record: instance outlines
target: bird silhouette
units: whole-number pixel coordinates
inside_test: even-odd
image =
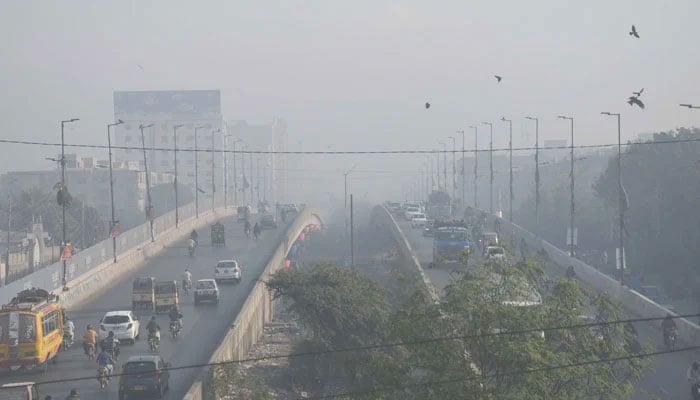
[[[494,76],[497,80],[498,83],[500,83],[502,79],[502,77],[497,75],[494,75]]]
[[[431,103],[427,102],[425,104],[425,108],[428,109],[429,109],[431,105],[429,104]]]
[[[629,96],[627,103],[631,105],[629,106],[633,106],[636,105],[642,109],[646,108],[645,107],[644,103],[635,96],[631,96],[630,98]]]
[[[145,68],[141,65],[137,65],[138,68],[142,70]]]
[[[640,97],[644,90],[644,89],[643,87],[640,91],[636,92],[633,91],[632,93],[637,97]]]
[[[633,36],[637,38],[641,38],[640,37],[636,29],[635,25],[632,25],[631,30],[629,33],[630,36]]]

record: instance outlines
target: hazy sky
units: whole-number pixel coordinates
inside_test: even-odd
[[[514,120],[515,146],[534,142],[534,126],[522,116],[539,115],[542,138],[568,138],[568,124],[555,118],[559,113],[576,117],[576,142],[589,144],[615,141],[615,121],[598,115],[600,111],[623,112],[623,136],[700,124],[700,112],[680,108],[677,103],[700,102],[700,32],[697,28],[700,0],[618,0],[446,1],[206,1],[43,1],[7,0],[0,3],[1,138],[59,141],[59,120],[76,116],[82,119],[67,131],[67,142],[106,143],[105,124],[113,119],[112,91],[117,90],[221,89],[224,118],[264,122],[277,115],[287,120],[290,130],[290,148],[296,149],[300,140],[306,150],[421,149],[434,148],[457,130],[482,121],[495,121],[496,147],[506,144],[507,125],[496,120],[504,115]],[[48,166],[42,157],[55,154],[53,149],[0,145],[0,171]],[[647,110],[632,109],[625,102],[627,95],[643,87]],[[368,169],[387,165],[386,159],[362,159]],[[425,157],[404,158],[403,168],[422,165]],[[349,167],[355,160],[345,158],[328,164]],[[634,23],[642,39],[634,39],[627,34]],[[431,101],[430,111],[422,108],[425,101]],[[492,74],[504,76],[498,85]]]

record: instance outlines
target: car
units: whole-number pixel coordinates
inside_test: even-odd
[[[422,232],[423,236],[426,237],[434,237],[434,220],[427,220]]]
[[[169,388],[169,380],[170,374],[168,370],[172,365],[164,361],[160,355],[137,355],[129,357],[122,367],[119,384],[118,393],[119,400],[124,400],[135,395],[140,397],[144,394],[154,394],[160,399]]]
[[[140,335],[140,323],[137,316],[131,311],[111,311],[106,313],[100,322],[98,334],[100,339],[101,340],[107,337],[110,331],[114,332],[114,337],[119,340],[129,342],[133,344]]]
[[[281,210],[287,213],[298,213],[298,207],[294,204],[285,204],[280,206]]]
[[[484,258],[487,260],[493,260],[505,262],[506,260],[506,256],[505,251],[502,247],[498,246],[487,246],[484,252]]]
[[[260,219],[260,227],[263,229],[272,229],[277,228],[277,221],[274,215],[270,214],[264,214]]]
[[[491,246],[498,246],[499,242],[498,238],[498,234],[495,232],[484,232],[482,236],[482,245],[486,247]]]
[[[241,281],[242,272],[239,263],[235,260],[222,260],[217,263],[215,270],[215,282],[230,281],[234,281],[238,283]]]
[[[425,214],[419,213],[421,214],[417,214],[412,218],[411,223],[411,227],[414,228],[418,228],[425,227],[425,226],[427,222],[427,218]]]
[[[407,207],[403,217],[408,221],[411,221],[415,215],[420,214],[421,212],[419,207]]]
[[[217,283],[214,279],[201,279],[196,282],[194,289],[194,304],[197,305],[205,301],[209,301],[218,304],[219,300],[219,291]]]

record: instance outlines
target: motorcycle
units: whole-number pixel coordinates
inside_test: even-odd
[[[195,249],[196,246],[194,241],[192,240],[190,240],[190,242],[188,246],[188,252],[190,257],[194,257]]]
[[[192,285],[192,282],[189,280],[183,280],[182,287],[183,285],[183,291],[185,295],[189,295]]]
[[[669,328],[671,329],[667,329],[664,333],[664,342],[668,350],[673,350],[675,347],[676,342],[677,338],[677,329],[675,328]]]
[[[73,335],[68,334],[70,333],[64,332],[63,337],[63,341],[62,350],[66,351],[69,350],[72,345],[73,345],[74,339]]]
[[[695,381],[692,383],[691,390],[693,400],[700,400],[700,382],[696,381]]]
[[[154,353],[158,351],[159,347],[160,336],[158,332],[156,334],[149,337],[148,341],[150,352]]]
[[[171,321],[169,327],[170,332],[173,338],[175,338],[180,335],[179,334],[181,329],[180,323],[177,321]]]
[[[110,379],[108,369],[106,366],[102,366],[98,367],[98,381],[100,385],[100,389],[103,390],[105,389]]]
[[[85,346],[85,352],[89,360],[93,360],[95,357],[95,345],[91,343],[86,343]]]

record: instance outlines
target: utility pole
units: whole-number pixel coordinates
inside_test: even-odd
[[[211,209],[213,213],[215,206],[215,194],[216,190],[215,181],[215,153],[216,155],[215,148],[214,135],[221,132],[221,128],[216,130],[212,131],[211,136],[211,167],[212,189],[212,196]]]
[[[119,125],[124,122],[120,119],[115,123],[107,125],[108,146],[109,164],[110,188],[111,212],[110,237],[112,236],[113,252],[113,262],[116,263],[117,261],[116,240],[116,236],[112,235],[112,233],[112,232],[116,223],[115,216],[114,191],[113,167],[112,162],[112,157],[111,136],[110,131],[111,127]]]
[[[237,143],[242,141],[241,139],[237,139],[233,141],[233,176],[234,198],[234,204],[237,208],[238,204],[238,193],[237,176],[236,153],[236,145]]]
[[[4,274],[5,278],[3,285],[6,286],[8,283],[8,279],[10,268],[10,251],[11,241],[12,219],[12,199],[11,195],[8,195],[8,223],[7,240],[6,261]]]
[[[494,182],[493,161],[493,123],[487,122],[482,122],[482,124],[490,126],[490,136],[489,153],[490,175],[490,193],[489,197],[490,205],[490,212],[492,215],[494,211],[493,206],[493,186]]]
[[[478,207],[478,148],[478,126],[470,126],[470,128],[474,129],[474,180],[473,184],[474,190],[474,208],[477,209]]]
[[[66,221],[65,217],[66,211],[66,195],[68,192],[65,183],[65,171],[66,165],[65,152],[64,129],[65,124],[80,120],[77,118],[73,118],[71,119],[61,121],[61,183],[62,199],[61,203],[62,209],[62,243],[61,254],[63,254],[63,249],[66,245]],[[66,288],[67,281],[66,274],[67,271],[65,258],[62,263],[63,276],[62,283],[64,288]],[[8,259],[8,267],[9,265],[9,257]]]
[[[452,200],[451,204],[453,205],[455,204],[456,186],[456,138],[451,136],[447,138],[452,140],[453,145],[452,150],[452,178],[453,183],[452,188]],[[454,205],[451,211],[451,215],[454,216]]]
[[[254,181],[253,176],[254,172],[253,165],[253,155],[252,150],[251,148],[251,153],[249,153],[249,158],[250,164],[249,162],[250,169],[249,167],[250,173],[250,201],[251,205],[255,206],[254,199]]]
[[[462,208],[464,209],[466,208],[465,189],[465,132],[466,131],[462,130],[458,132],[460,132],[462,136],[462,165],[461,170],[462,182],[461,184],[462,192],[461,196],[462,200]]]
[[[614,116],[617,118],[618,148],[617,165],[618,169],[617,173],[618,183],[618,216],[619,244],[618,242],[619,250],[619,255],[616,260],[616,265],[619,261],[620,275],[620,284],[624,285],[625,260],[624,243],[624,216],[626,205],[626,197],[623,188],[621,178],[621,128],[621,114],[619,113],[602,112],[603,115]]]
[[[512,222],[513,216],[513,202],[514,198],[513,191],[513,169],[512,146],[512,120],[507,119],[504,117],[502,117],[501,120],[509,123],[509,199],[510,197],[509,204],[509,221]]]
[[[205,126],[196,126],[194,129],[194,157],[195,179],[195,202],[196,218],[199,218],[199,202],[198,200],[199,196],[198,173],[198,144],[197,135],[199,129],[205,128]]]
[[[177,129],[184,126],[183,124],[173,126],[173,132],[174,154],[174,177],[175,211],[175,218],[176,228],[179,224],[179,213],[178,190],[178,176],[177,147]]]
[[[533,117],[527,116],[526,119],[535,121],[535,125],[536,129],[535,134],[535,209],[536,227],[538,222],[540,197],[540,189],[539,158],[539,121],[537,117]]]
[[[261,159],[260,158],[256,158],[256,186],[257,200],[258,204],[259,204],[261,200],[260,191],[260,163]]]
[[[152,242],[154,242],[154,228],[153,224],[154,214],[150,189],[150,176],[149,176],[147,160],[145,142],[144,129],[153,126],[153,124],[145,125],[141,124],[139,127],[141,135],[142,143],[142,147],[144,163],[144,169],[146,185],[147,193],[147,199],[148,205],[146,208],[146,217],[149,222],[150,226],[150,233]]]
[[[574,160],[575,162],[574,153],[574,121],[573,117],[559,116],[557,117],[561,119],[569,120],[571,124],[571,138],[570,155],[571,159],[570,180],[570,195],[571,199],[570,208],[570,223],[571,227],[570,238],[570,256],[575,258],[575,245],[574,241],[575,237],[574,232],[575,231],[574,224],[575,207],[574,190]],[[622,252],[622,248],[620,251]]]
[[[445,142],[440,142],[440,143],[443,147],[443,176],[444,190],[446,194],[448,192],[447,181],[447,146]],[[451,208],[452,200],[450,203],[450,213],[451,215],[451,211],[452,207]]]
[[[350,242],[351,262],[353,269],[355,269],[355,263],[354,240],[354,215],[353,196],[354,195],[350,194]]]

